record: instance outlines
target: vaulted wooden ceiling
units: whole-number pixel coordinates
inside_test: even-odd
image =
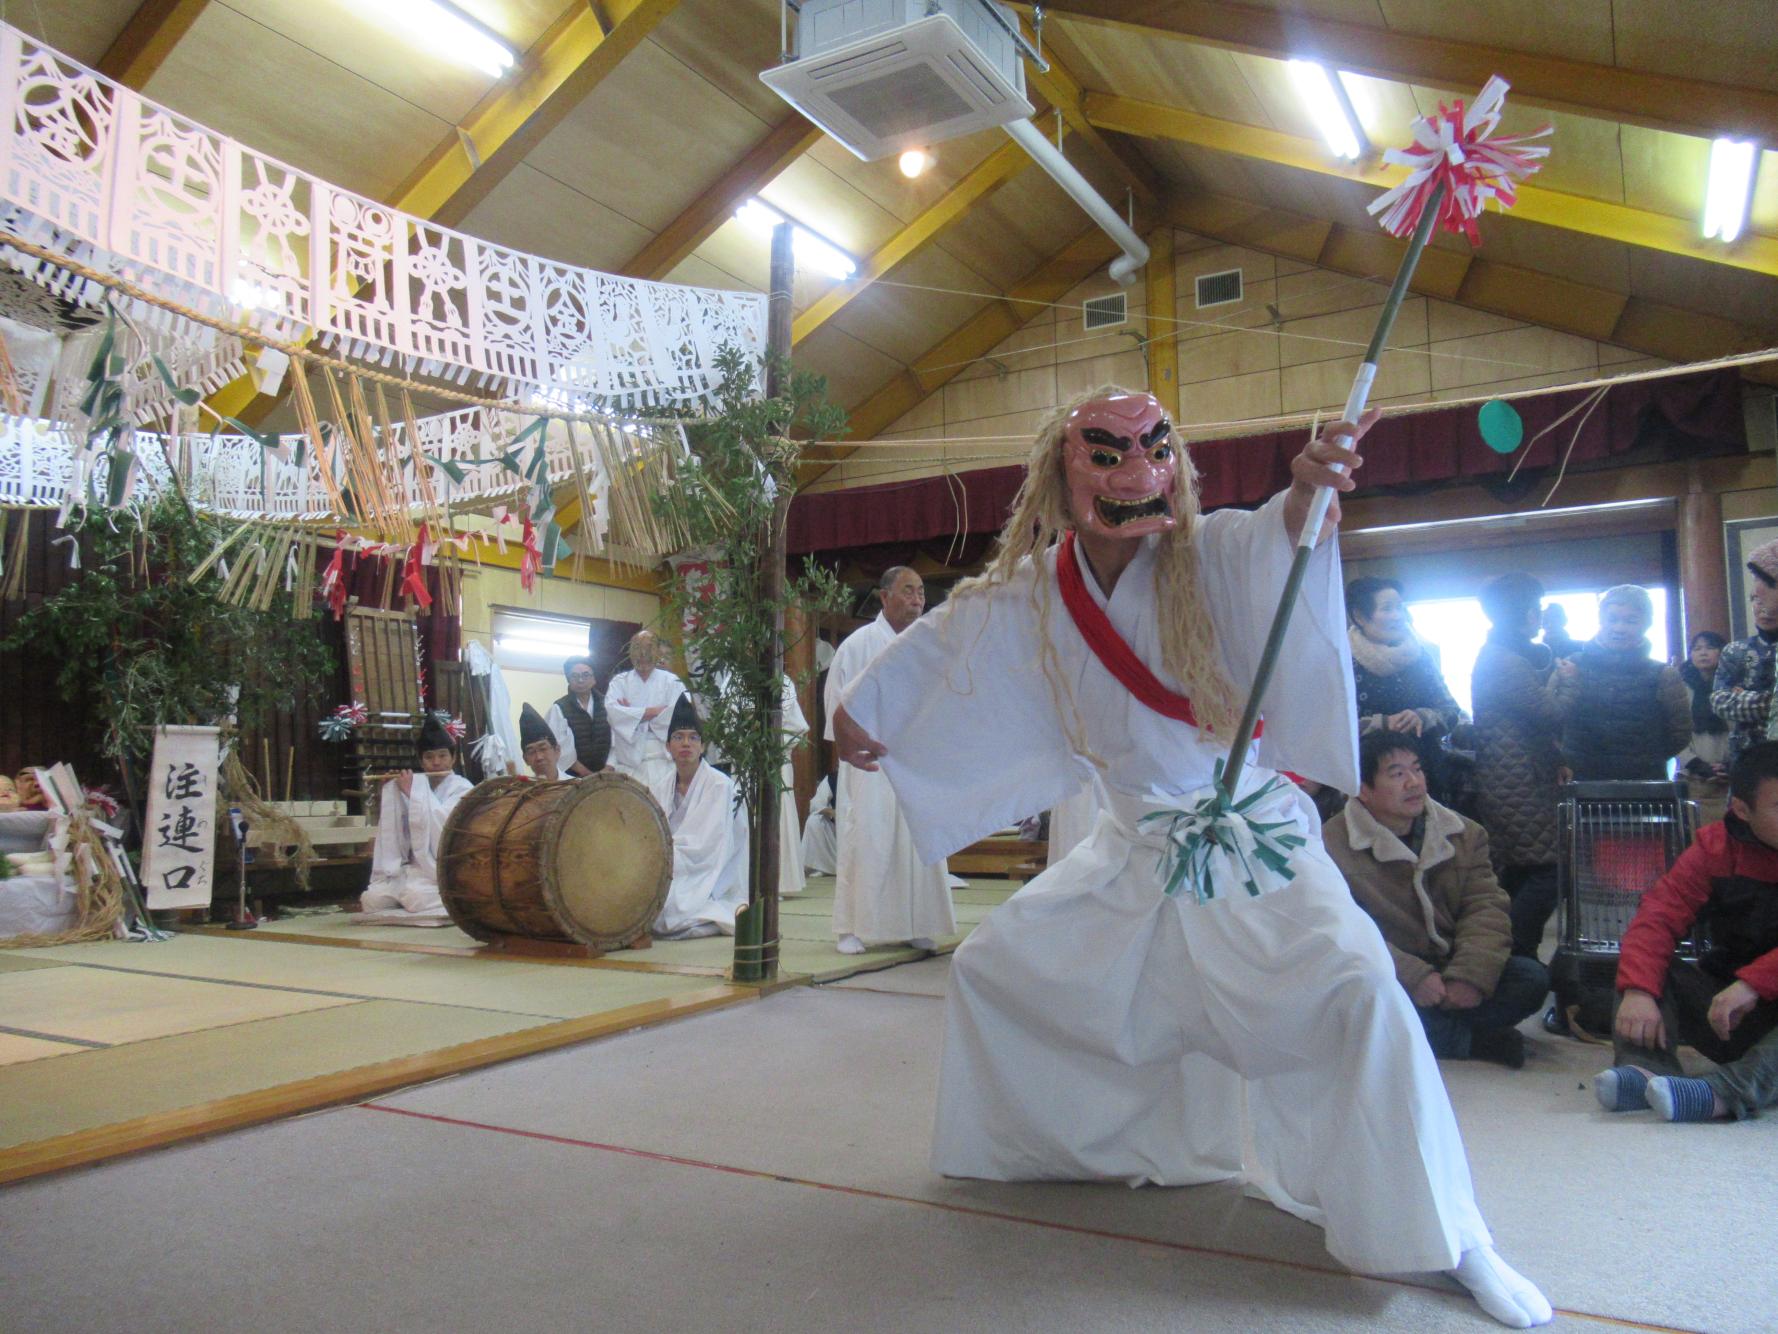
[[[868,436],[936,386],[919,368],[984,355],[1035,309],[1016,298],[1055,300],[1111,257],[1076,206],[996,130],[938,145],[935,167],[911,182],[890,162],[862,163],[792,113],[756,76],[779,60],[779,4],[764,0],[457,0],[523,55],[499,81],[411,44],[375,0],[71,0],[9,8],[10,21],[195,119],[347,187],[504,244],[585,266],[706,285],[763,289],[766,243],[731,219],[736,204],[755,193],[857,255],[861,274],[846,285],[803,273],[796,287],[798,361],[824,374]],[[1778,152],[1764,151],[1748,233],[1731,247],[1698,236],[1710,136],[1731,132],[1778,145],[1778,34],[1770,0],[1719,0],[1704,8],[1651,0],[1258,0],[1064,0],[1043,7],[1048,73],[1027,69],[1041,124],[1065,132],[1067,153],[1109,199],[1133,206],[1140,229],[1166,221],[1209,237],[1353,271],[1387,270],[1389,249],[1363,208],[1377,191],[1375,161],[1342,166],[1324,148],[1291,83],[1283,60],[1307,55],[1352,73],[1353,100],[1374,145],[1402,142],[1409,120],[1501,73],[1515,83],[1508,128],[1555,124],[1554,152],[1517,215],[1487,219],[1479,258],[1448,238],[1426,278],[1445,298],[1677,359],[1778,343]]]

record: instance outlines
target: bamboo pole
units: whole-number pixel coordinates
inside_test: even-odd
[[[1282,651],[1283,642],[1321,529],[1333,497],[1332,486],[1317,487],[1306,518],[1249,695],[1218,784],[1223,798],[1234,799],[1261,713],[1264,697]],[[1356,423],[1365,409],[1380,358],[1438,214],[1446,186],[1441,181],[1426,202],[1387,297],[1342,413],[1342,421]]]

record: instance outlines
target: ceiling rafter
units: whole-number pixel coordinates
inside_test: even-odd
[[[172,53],[175,47],[208,7],[210,0],[143,0],[96,65],[99,73],[140,92]]]
[[[1374,159],[1348,164],[1332,157],[1321,143],[1260,127],[1213,118],[1174,107],[1101,93],[1088,93],[1084,106],[1089,119],[1101,127],[1149,138],[1168,139],[1229,154],[1383,188],[1405,179],[1406,168],[1384,165]],[[1732,247],[1701,239],[1692,220],[1524,184],[1519,187],[1512,218],[1778,277],[1778,238],[1748,232]]]
[[[451,130],[389,200],[391,206],[449,227],[457,224],[481,201],[627,57],[678,5],[680,0],[604,0],[602,8],[610,22],[608,30],[586,0],[576,0],[523,56],[518,67],[475,106],[458,126]]]
[[[1033,163],[1020,144],[1008,139],[862,262],[854,276],[838,283],[806,309],[793,323],[792,346],[799,345],[867,288],[928,243],[976,204]]]
[[[1031,273],[947,335],[849,412],[849,437],[868,441],[961,372],[965,364],[987,353],[1031,321],[1121,252],[1117,244],[1096,227],[1089,227],[1047,258]],[[830,448],[831,457],[805,466],[801,485],[811,485],[857,449],[840,444]]]
[[[638,251],[618,272],[627,276],[654,281],[662,280],[709,238],[733,215],[738,206],[761,190],[820,141],[822,130],[794,111],[761,139],[747,154]]]
[[[1760,349],[1775,342],[1771,333],[1712,316],[1454,250],[1427,248],[1412,282],[1416,293],[1679,363]],[[1183,230],[1208,239],[1307,263],[1328,271],[1372,278],[1395,271],[1405,244],[1377,229],[1351,227],[1227,197],[1205,195],[1171,202],[1166,219]],[[1742,368],[1746,379],[1778,384],[1778,363]]]
[[[1517,102],[1655,128],[1706,136],[1740,134],[1778,143],[1778,93],[1507,49],[1427,37],[1219,0],[1062,0],[1044,5],[1051,19],[1186,41],[1275,58],[1315,58],[1338,68],[1383,79],[1462,91],[1478,89],[1496,72],[1509,79]]]
[[[397,210],[447,226],[455,226],[483,199],[676,8],[680,0],[606,0],[602,7],[608,26],[585,0],[575,0],[523,56],[515,69],[496,84],[420,163],[388,202]],[[218,413],[258,425],[279,399],[259,394],[251,370],[213,394],[208,402]]]

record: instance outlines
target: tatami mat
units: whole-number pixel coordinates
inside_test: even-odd
[[[489,1011],[382,1001],[370,1001],[100,1050],[89,1050],[0,1069],[0,1147],[10,1147],[147,1116],[518,1030],[537,1023],[526,1017]]]
[[[38,1037],[0,1031],[0,1066],[10,1065],[73,1053],[91,1049],[82,1045]]]
[[[43,1035],[114,1045],[351,1003],[346,999],[261,988],[251,988],[172,977],[148,976],[81,967],[0,974],[0,1023]]]
[[[469,960],[425,955],[330,949],[267,941],[242,942],[208,935],[179,935],[165,942],[121,946],[115,942],[62,946],[32,954],[96,968],[128,969],[132,972],[206,979],[364,999],[382,999],[486,1009],[545,1018],[582,1016],[709,985],[709,979],[622,971],[569,968],[504,960]]]
[[[30,958],[8,950],[0,950],[0,973],[37,970],[61,966],[58,960],[48,959]]]

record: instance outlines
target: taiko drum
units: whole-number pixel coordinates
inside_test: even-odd
[[[575,942],[601,950],[616,949],[645,934],[665,903],[672,875],[672,841],[663,813],[643,785],[623,775],[603,773],[579,781],[541,782],[509,777],[482,783],[460,800],[441,833],[437,859],[441,899],[454,922],[469,935],[484,940],[515,936],[538,940]]]

